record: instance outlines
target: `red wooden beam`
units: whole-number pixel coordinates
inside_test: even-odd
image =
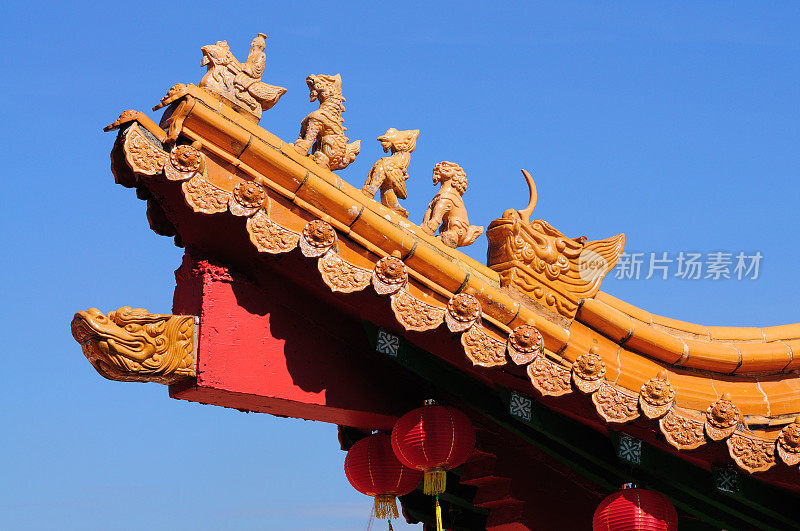
[[[419,404],[423,394],[419,384],[398,373],[396,368],[372,349],[359,322],[326,305],[297,287],[278,280],[266,289],[251,283],[230,270],[207,261],[188,258],[176,273],[177,284],[172,312],[200,315],[197,349],[197,381],[170,386],[170,397],[245,410],[333,423],[368,429],[391,429],[396,418]]]

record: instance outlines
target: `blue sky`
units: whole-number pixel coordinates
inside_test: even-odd
[[[311,3],[25,3],[6,7],[0,24],[4,37],[0,145],[5,187],[0,214],[5,240],[2,318],[3,356],[0,455],[0,527],[15,529],[365,529],[371,502],[351,489],[344,476],[334,426],[233,411],[168,399],[165,387],[103,381],[87,363],[68,331],[73,312],[93,306],[107,310],[129,304],[168,314],[181,250],[148,229],[144,203],[112,181],[108,155],[115,137],[100,130],[126,108],[148,111],[173,83],[200,81],[200,46],[224,39],[242,60],[254,34],[268,33],[266,81],[289,89],[277,106],[265,114],[260,124],[288,142],[297,137],[299,122],[312,108],[303,79],[310,73],[342,73],[347,104],[346,123],[350,139],[363,139],[361,156],[340,175],[358,187],[381,152],[376,137],[390,127],[422,130],[408,180],[410,220],[419,222],[432,195],[431,168],[442,159],[460,163],[470,176],[466,198],[472,223],[486,225],[508,208],[523,208],[527,193],[518,169],[532,170],[540,197],[534,217],[543,218],[567,234],[601,238],[625,231],[629,252],[762,253],[759,280],[605,280],[603,290],[653,312],[704,324],[771,325],[798,321],[797,238],[800,163],[798,85],[800,81],[800,4],[620,2]],[[482,238],[465,252],[483,262],[486,240]]]

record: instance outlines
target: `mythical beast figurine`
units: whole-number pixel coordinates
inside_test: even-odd
[[[307,77],[306,81],[310,91],[310,102],[320,101],[320,108],[307,115],[301,123],[300,137],[292,144],[299,153],[306,155],[313,144],[313,151],[311,156],[315,162],[331,170],[338,170],[343,169],[353,162],[360,151],[360,139],[348,144],[348,139],[344,134],[343,118],[341,114],[345,111],[340,74],[334,75],[311,75]]]
[[[437,229],[440,228],[440,237],[443,243],[453,248],[472,244],[483,233],[484,227],[469,225],[466,208],[462,197],[467,188],[467,178],[463,169],[457,163],[442,161],[435,166],[433,172],[433,184],[441,184],[440,189],[431,202],[425,214],[421,227],[427,234],[434,235]]]
[[[200,87],[215,93],[245,109],[259,120],[262,112],[274,106],[287,89],[281,87],[270,85],[261,81],[266,66],[265,41],[266,35],[260,32],[252,41],[250,50],[246,63],[240,63],[232,54],[226,41],[219,41],[215,44],[201,47],[203,58],[200,66],[207,66],[207,71],[199,83]]]
[[[410,160],[410,154],[414,151],[420,131],[416,130],[399,131],[391,127],[385,134],[377,138],[386,153],[391,151],[392,155],[379,159],[372,167],[362,192],[373,199],[379,189],[381,193],[381,203],[404,217],[408,218],[408,211],[399,204],[398,199],[406,199],[407,193],[405,182],[409,176],[407,170]]]

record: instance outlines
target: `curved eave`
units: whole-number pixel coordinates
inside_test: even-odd
[[[683,424],[702,433],[708,407],[726,393],[742,413],[744,423],[728,437],[755,451],[771,448],[774,459],[775,439],[800,411],[800,381],[795,371],[793,346],[798,340],[798,325],[760,329],[738,329],[699,327],[648,314],[600,292],[594,299],[584,300],[576,319],[570,322],[532,303],[525,295],[499,286],[497,273],[424,233],[419,227],[363,195],[360,191],[257,125],[242,120],[225,104],[189,84],[173,101],[162,123],[168,146],[179,138],[199,143],[209,168],[206,173],[179,177],[185,201],[198,213],[234,216],[233,191],[240,182],[253,181],[268,191],[269,206],[238,214],[248,216],[249,237],[260,253],[290,252],[300,244],[305,224],[316,219],[335,228],[339,243],[319,255],[302,253],[318,262],[323,279],[333,291],[368,290],[377,259],[394,254],[402,260],[408,273],[405,305],[397,303],[398,293],[386,299],[405,330],[423,331],[409,319],[408,305],[446,316],[447,302],[457,294],[473,295],[480,305],[480,320],[457,332],[471,363],[488,367],[506,365],[506,341],[515,328],[527,324],[535,326],[543,336],[546,355],[537,357],[526,369],[534,388],[546,396],[573,393],[574,362],[594,349],[606,368],[603,380],[588,391],[599,414],[608,422],[628,422],[641,416],[675,415]],[[146,137],[136,125],[121,132],[115,160],[125,159],[137,178],[164,180],[163,172],[137,166],[126,147],[132,130],[145,137],[156,152],[150,157],[163,165],[168,156],[157,137]],[[639,410],[642,386],[663,371],[676,396],[664,411]],[[731,446],[731,455],[745,469],[752,472],[774,466],[775,460],[754,464]],[[661,430],[675,447],[680,434],[670,434],[662,419]],[[129,182],[128,178],[117,175],[118,182]],[[278,232],[277,243],[267,241]],[[762,330],[760,341],[753,330]],[[341,285],[342,275],[350,279]]]
[[[585,301],[578,319],[618,343],[658,360],[680,366],[717,373],[732,374],[762,374],[791,372],[800,368],[800,355],[795,359],[795,352],[800,352],[800,324],[793,324],[760,328],[756,327],[738,327],[704,326],[652,314],[609,295],[601,292],[592,300]]]

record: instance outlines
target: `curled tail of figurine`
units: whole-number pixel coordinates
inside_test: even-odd
[[[273,107],[286,92],[286,88],[271,85],[261,82],[256,82],[249,86],[249,91],[260,105],[263,111],[265,111]]]
[[[464,236],[463,243],[461,243],[461,246],[466,246],[471,244],[475,242],[478,237],[483,233],[485,227],[479,226],[474,226],[470,225],[467,229],[466,233]]]
[[[356,157],[360,152],[361,142],[359,139],[346,145],[346,150],[345,155],[343,158],[344,166],[348,165],[354,161]]]

